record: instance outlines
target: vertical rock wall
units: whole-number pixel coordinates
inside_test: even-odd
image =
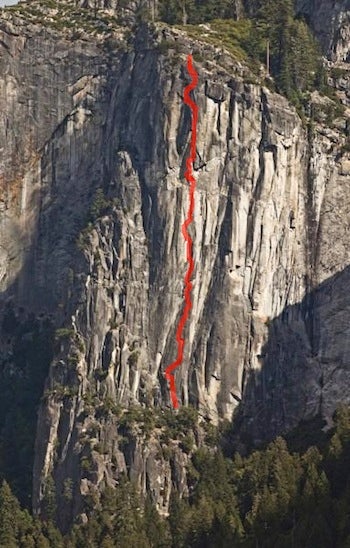
[[[135,49],[107,49],[101,40],[67,42],[54,31],[1,22],[0,132],[1,140],[0,255],[1,307],[10,299],[14,307],[50,315],[57,329],[55,347],[39,412],[34,467],[34,509],[40,513],[50,476],[54,479],[62,526],[81,509],[82,496],[95,496],[105,485],[114,485],[125,470],[152,496],[161,512],[167,513],[172,483],[183,493],[188,489],[183,469],[188,457],[178,440],[163,442],[164,425],[155,423],[147,431],[145,414],[127,423],[121,408],[154,409],[160,416],[171,402],[163,373],[176,354],[175,328],[183,306],[182,291],[186,262],[181,227],[188,204],[188,188],[183,176],[189,143],[190,118],[181,98],[188,77],[184,70],[186,56],[171,49],[163,56],[150,37],[138,37]],[[195,97],[200,110],[195,174],[198,180],[194,223],[191,228],[194,244],[193,306],[186,334],[185,360],[175,377],[182,406],[194,405],[207,420],[230,419],[240,402],[245,430],[257,441],[295,426],[300,420],[321,412],[329,419],[339,401],[347,401],[348,370],[344,323],[348,309],[343,281],[348,263],[347,197],[348,165],[341,133],[320,127],[308,131],[286,99],[256,85],[245,83],[235,62],[223,67],[215,61],[218,51],[208,48],[208,62],[199,64],[200,81]],[[74,481],[73,499],[68,506],[63,496],[67,479]],[[175,37],[187,54],[193,45],[179,33]],[[193,429],[194,444],[202,444],[200,430]],[[166,456],[163,448],[170,444],[172,457]]]

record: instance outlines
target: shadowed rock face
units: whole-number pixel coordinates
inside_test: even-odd
[[[350,397],[348,389],[350,378],[349,343],[349,330],[347,318],[350,310],[348,286],[349,282],[349,266],[346,269],[329,278],[304,298],[302,302],[285,308],[282,314],[272,320],[269,326],[269,334],[260,356],[262,365],[260,370],[254,372],[250,375],[245,387],[242,404],[237,415],[236,430],[243,444],[260,443],[268,441],[281,433],[286,433],[302,421],[321,416],[329,421],[340,402],[350,404]]]
[[[188,78],[183,67],[192,44],[178,32],[176,54],[171,47],[165,56],[153,42],[157,39],[141,28],[133,48],[125,48],[122,29],[114,48],[99,39],[69,41],[49,28],[25,25],[9,18],[0,22],[0,266],[1,308],[10,300],[14,308],[50,316],[57,328],[56,343],[39,412],[35,454],[33,504],[39,513],[48,476],[55,479],[62,528],[81,508],[82,497],[114,484],[125,470],[152,496],[160,511],[166,515],[173,481],[182,494],[188,489],[183,468],[188,457],[175,442],[172,460],[163,456],[158,431],[145,438],[136,429],[127,446],[121,439],[118,417],[105,404],[162,408],[171,405],[163,371],[176,355],[175,328],[183,307],[182,292],[186,262],[181,227],[188,205],[188,187],[183,175],[189,144],[190,117],[181,97]],[[347,313],[346,299],[330,297],[326,282],[349,265],[349,159],[340,152],[344,136],[321,126],[308,133],[284,98],[256,85],[243,83],[241,67],[225,59],[225,70],[214,59],[217,53],[207,48],[208,63],[196,65],[201,78],[195,96],[199,109],[196,172],[198,181],[194,222],[191,228],[194,245],[193,305],[186,333],[185,360],[175,376],[181,405],[193,404],[210,421],[229,418],[241,400],[254,437],[260,440],[296,425],[300,419],[322,412],[328,421],[338,401],[347,400],[348,378],[341,327]],[[66,479],[74,479],[73,498],[68,505],[62,494]],[[270,427],[259,419],[260,408]]]

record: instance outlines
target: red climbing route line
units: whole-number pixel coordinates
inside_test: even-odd
[[[186,161],[186,166],[185,177],[189,185],[189,205],[186,219],[182,225],[182,233],[186,242],[186,251],[188,267],[184,280],[184,297],[185,305],[177,327],[176,335],[177,347],[177,358],[165,369],[165,376],[169,384],[171,398],[174,409],[178,409],[179,404],[176,392],[175,378],[174,373],[177,367],[181,365],[183,361],[183,357],[185,341],[183,336],[183,332],[192,307],[191,296],[192,285],[191,278],[194,268],[194,261],[192,252],[193,242],[188,230],[189,225],[193,222],[193,217],[195,201],[195,195],[196,181],[193,174],[193,166],[196,156],[196,145],[197,131],[198,109],[197,104],[191,99],[190,94],[196,87],[198,83],[198,74],[194,68],[192,55],[188,55],[187,62],[187,70],[191,77],[191,82],[186,87],[184,91],[184,103],[191,109],[191,134],[190,153]]]

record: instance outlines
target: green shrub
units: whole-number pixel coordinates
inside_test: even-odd
[[[81,459],[80,463],[81,465],[81,469],[86,472],[88,472],[92,470],[92,463],[90,458],[86,456],[83,456]]]
[[[97,368],[94,373],[95,379],[101,382],[105,380],[107,378],[108,374],[108,370],[105,370],[101,368]]]
[[[93,202],[90,208],[90,218],[92,222],[96,221],[110,206],[110,202],[105,198],[104,192],[102,188],[98,188],[96,191]]]
[[[68,357],[68,364],[72,367],[76,367],[79,363],[80,359],[79,355],[75,354],[70,354]]]
[[[78,238],[76,242],[76,244],[79,250],[84,251],[87,249],[90,243],[90,236],[93,229],[93,224],[90,222],[88,222],[87,226],[80,232]]]
[[[180,446],[183,451],[187,453],[189,453],[193,450],[194,446],[194,439],[193,434],[189,433],[190,434],[186,434],[181,440]]]
[[[63,485],[63,498],[64,498],[66,502],[71,502],[73,499],[73,482],[71,478],[68,478],[64,480]]]
[[[140,355],[140,351],[139,350],[135,350],[129,355],[128,359],[128,363],[130,367],[134,367],[136,366]]]
[[[55,338],[56,340],[67,339],[74,337],[75,333],[75,331],[71,328],[60,328],[55,330]]]

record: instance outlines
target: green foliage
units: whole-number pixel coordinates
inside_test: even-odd
[[[12,493],[8,484],[4,481],[0,490],[0,546],[5,548],[63,548],[64,544],[60,533],[51,521],[44,522],[33,518],[27,510],[22,510],[17,499]]]
[[[73,482],[71,478],[67,478],[64,482],[63,487],[63,496],[66,502],[71,502],[73,498]]]
[[[127,434],[127,438],[135,429],[146,436],[148,439],[156,424],[156,418],[155,414],[153,410],[149,408],[132,407],[124,413],[120,419],[120,432],[122,436]]]
[[[341,147],[339,153],[340,156],[344,155],[346,153],[350,153],[350,139],[348,135],[345,142]]]
[[[93,201],[92,206],[91,204],[89,215],[90,213],[90,221],[93,222],[99,218],[106,210],[110,205],[110,204],[109,200],[107,200],[104,194],[104,192],[102,188],[98,188],[96,191]]]
[[[128,364],[131,368],[136,367],[140,355],[140,351],[138,350],[133,350],[129,356],[128,359]]]
[[[88,247],[90,243],[90,237],[92,232],[94,228],[94,225],[99,218],[109,211],[107,210],[117,205],[118,200],[114,199],[107,199],[102,188],[100,186],[95,192],[92,202],[89,209],[85,223],[85,227],[81,230],[78,236],[76,243],[77,247],[82,251],[85,251]],[[99,263],[100,261],[98,252],[96,252],[95,257],[95,261]]]
[[[100,382],[104,381],[107,377],[108,375],[108,370],[105,370],[101,368],[97,368],[94,373],[95,378]]]
[[[328,437],[323,431],[324,426],[326,425],[326,421],[320,417],[316,417],[307,421],[303,421],[294,429],[288,433],[285,437],[288,445],[289,451],[301,453],[305,452],[311,445],[323,450],[328,442]]]
[[[71,546],[98,546],[128,548],[132,546],[140,548],[164,548],[170,546],[170,539],[167,524],[159,516],[150,501],[143,501],[134,485],[123,477],[116,489],[107,488],[102,496],[101,509],[93,511],[87,524],[82,526],[74,526],[68,540]]]
[[[190,434],[187,434],[182,438],[180,446],[184,452],[189,453],[191,452],[194,446],[194,440],[193,435],[189,433]]]
[[[122,413],[122,410],[120,405],[115,403],[112,398],[108,397],[106,397],[102,402],[102,406],[103,410],[107,413],[110,413],[117,417],[120,417]]]
[[[160,518],[159,514],[156,509],[149,497],[147,497],[145,502],[144,509],[143,519],[144,523],[144,528],[146,536],[149,540],[152,547],[157,548],[168,548],[171,544],[171,538],[169,526],[165,520]]]
[[[92,465],[91,458],[87,456],[83,456],[85,457],[82,457],[80,462],[81,466],[81,469],[86,472],[88,472],[92,470]]]
[[[346,69],[339,67],[332,67],[330,72],[330,76],[335,80],[342,79],[340,78],[346,77],[350,74],[349,73],[348,69]]]
[[[113,31],[117,28],[120,30],[121,21],[114,15],[105,13],[98,13],[94,10],[80,7],[75,3],[63,3],[52,0],[32,0],[29,2],[24,2],[5,8],[8,13],[24,18],[27,21],[43,25],[61,33],[64,32],[70,35],[71,40],[75,40],[81,38],[86,34],[91,35],[98,35],[110,39]]]
[[[162,411],[156,416],[156,424],[158,428],[162,429],[161,440],[163,443],[167,444],[170,439],[180,441],[187,452],[192,450],[194,442],[193,433],[197,429],[198,419],[198,411],[194,408],[190,406],[186,407],[182,406],[176,414],[172,411],[168,410]]]
[[[93,224],[89,221],[84,229],[79,233],[76,244],[78,248],[82,251],[86,250],[90,242],[90,236],[93,229]]]
[[[339,100],[335,93],[331,93],[328,89],[325,93],[328,99],[323,98],[323,102],[321,102],[312,106],[312,111],[311,115],[313,119],[318,122],[322,122],[326,124],[331,127],[336,119],[343,116],[345,111],[345,108]]]
[[[235,9],[232,0],[160,0],[159,5],[159,13],[162,20],[170,24],[197,24],[202,23],[216,19],[222,19],[236,16],[235,15]]]
[[[308,90],[313,90],[320,81],[323,68],[318,45],[305,21],[294,18],[294,4],[292,0],[262,0],[253,19],[253,31],[251,37],[246,41],[245,48],[249,55],[256,58],[262,63],[267,63],[267,49],[269,45],[269,62],[271,75],[275,78],[278,90],[283,93],[298,107],[303,107],[303,96]]]
[[[161,410],[144,407],[135,406],[130,408],[121,415],[119,423],[119,432],[122,438],[127,439],[136,433],[140,433],[146,436],[146,440],[156,430],[162,444],[168,444],[171,439],[180,442],[183,448],[186,452],[190,452],[194,446],[194,436],[193,434],[197,427],[198,421],[198,414],[197,410],[191,407],[181,407],[177,413],[170,410]],[[171,452],[165,449],[162,453],[170,456]]]
[[[212,424],[210,423],[203,423],[202,426],[206,434],[205,439],[205,444],[210,447],[214,447],[218,445],[219,439],[218,429]]]
[[[119,325],[117,321],[116,320],[111,318],[108,323],[109,325],[111,330],[116,329],[118,326]]]
[[[51,389],[46,389],[42,397],[42,401],[47,401],[48,398],[53,396],[57,399],[70,398],[76,397],[78,394],[78,386],[67,386],[56,382],[53,385]]]
[[[232,2],[224,0],[215,1],[211,0],[165,0],[160,2],[160,18],[170,24],[183,25],[182,29],[192,37],[227,50],[234,58],[247,64],[255,75],[261,77],[261,66],[269,64],[269,76],[273,76],[277,91],[284,94],[295,106],[302,117],[308,109],[308,93],[316,89],[323,93],[330,93],[318,45],[308,26],[304,20],[295,17],[293,0],[262,0],[251,4],[246,13],[250,16],[236,21]],[[331,124],[334,118],[341,114],[339,108],[339,101],[335,96],[335,103],[338,107],[330,107],[325,119],[327,124]],[[271,78],[267,78],[266,85],[273,86]],[[211,22],[209,26],[198,26],[199,23]],[[334,78],[341,77],[341,73],[334,72]]]
[[[198,477],[191,471],[191,476],[195,478],[194,488],[189,501],[180,501],[175,495],[172,502],[172,513],[169,518],[174,545],[190,547],[228,546],[247,547],[293,546],[314,547],[345,546],[350,534],[348,518],[350,499],[350,410],[344,407],[335,415],[336,425],[330,439],[321,441],[321,450],[313,446],[306,450],[307,439],[313,440],[313,429],[323,425],[310,423],[308,433],[306,424],[299,428],[304,453],[291,453],[284,439],[278,438],[264,450],[255,451],[245,459],[236,454],[233,460],[225,458],[219,452],[211,453],[204,449],[198,450],[193,457],[193,465]],[[296,445],[297,431],[289,443]]]
[[[176,416],[176,421],[179,427],[182,431],[191,429],[195,428],[198,422],[198,413],[197,409],[191,406],[182,406],[179,410]]]
[[[86,546],[158,548],[210,548],[214,546],[245,548],[302,546],[306,548],[324,548],[346,546],[350,537],[348,514],[350,505],[350,409],[344,406],[336,414],[334,428],[327,441],[323,440],[320,449],[314,446],[304,450],[308,439],[312,440],[313,429],[323,425],[310,423],[308,433],[306,424],[300,426],[303,450],[299,453],[291,453],[284,438],[279,437],[263,450],[255,451],[245,458],[237,454],[232,458],[225,458],[219,450],[201,448],[194,453],[188,468],[190,494],[189,498],[180,498],[176,490],[171,493],[169,519],[161,518],[149,498],[143,499],[135,486],[122,476],[116,489],[107,488],[102,495],[100,505],[94,495],[86,499],[88,518],[87,524],[75,525],[63,540],[51,520],[55,513],[56,495],[52,476],[47,477],[44,492],[44,511],[47,521],[34,520],[27,511],[23,511],[5,481],[0,490],[0,546],[13,547],[62,547],[79,548]],[[194,427],[196,416],[191,409],[180,417],[183,425]],[[63,495],[67,503],[71,503],[73,484],[68,478],[63,487]],[[91,456],[84,456],[80,463],[86,473],[92,470]],[[131,410],[132,416],[140,418],[143,412]],[[297,432],[289,443],[296,443]]]
[[[54,520],[56,516],[56,492],[55,483],[53,478],[50,474],[46,479],[44,488],[43,507],[43,513],[45,517],[50,520]]]
[[[17,544],[16,542],[18,537],[20,516],[20,507],[18,502],[11,492],[9,485],[4,481],[0,490],[0,506],[1,510],[0,517],[0,545],[9,548],[16,548]]]
[[[256,63],[255,56],[250,56],[250,50],[247,46],[250,42],[253,31],[253,21],[245,19],[240,21],[226,20],[211,20],[209,29],[193,25],[189,25],[181,28],[187,32],[187,34],[196,39],[227,50],[235,59],[249,63],[252,68],[256,69]],[[263,46],[259,45],[260,48],[263,52]],[[198,53],[196,57],[198,61]]]
[[[55,338],[56,340],[65,339],[69,339],[73,337],[74,337],[75,333],[73,329],[69,328],[60,328],[55,330]]]

